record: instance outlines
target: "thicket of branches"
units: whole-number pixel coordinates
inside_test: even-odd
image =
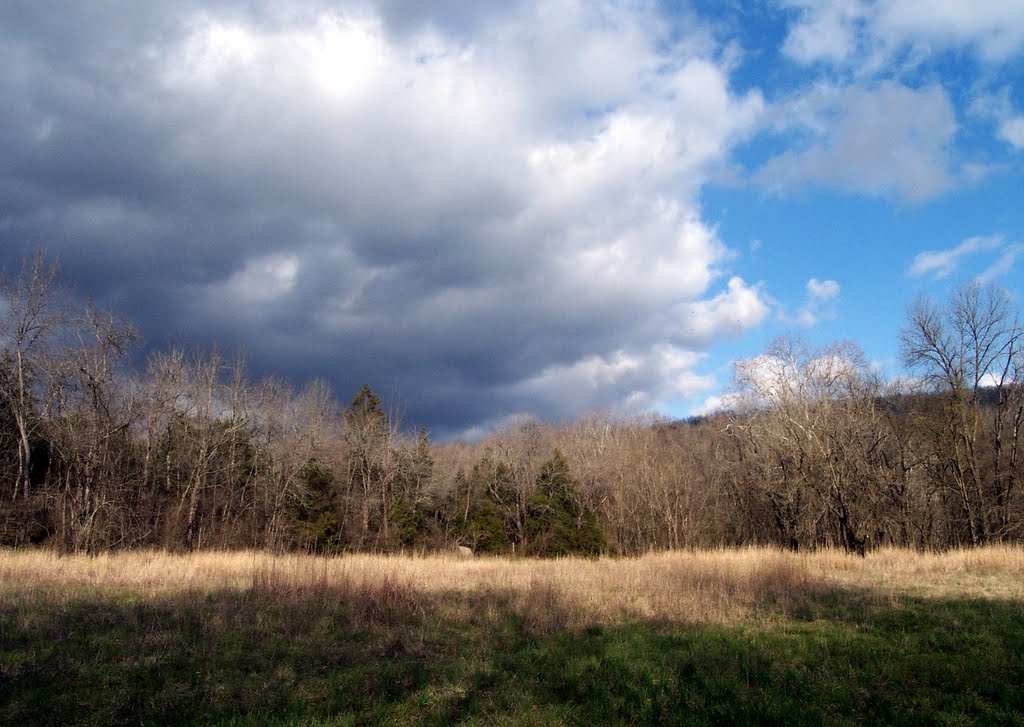
[[[772,543],[792,548],[835,546],[859,552],[882,545],[936,548],[1024,540],[1020,444],[1024,410],[1024,328],[1004,291],[971,283],[959,287],[942,306],[923,298],[910,309],[900,345],[909,380],[884,382],[852,343],[815,351],[793,340],[778,340],[763,356],[738,366],[729,411],[686,423],[592,414],[564,426],[524,420],[474,444],[431,444],[425,431],[405,436],[369,386],[343,406],[321,381],[299,390],[278,379],[250,380],[241,361],[228,361],[217,353],[154,352],[141,370],[128,365],[137,337],[131,326],[103,312],[71,306],[51,268],[38,256],[14,278],[4,277],[0,314],[0,545],[43,544],[68,552],[143,547],[179,549],[254,547],[321,551],[470,548],[477,552],[546,555],[644,552],[652,549]]]

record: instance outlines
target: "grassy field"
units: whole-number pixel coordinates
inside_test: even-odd
[[[333,559],[256,553],[130,554],[64,557],[38,551],[0,551],[0,724],[58,724],[528,724],[1024,724],[1024,548],[988,548],[942,554],[882,550],[863,558],[832,552],[797,554],[761,549],[652,554],[641,558],[543,561],[433,557],[347,556]]]

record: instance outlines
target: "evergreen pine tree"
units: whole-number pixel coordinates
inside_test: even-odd
[[[573,555],[598,556],[606,544],[605,538],[595,515],[581,506],[575,484],[566,461],[560,451],[556,450],[551,459],[543,465],[537,479],[537,492],[530,499],[526,527],[529,543],[528,552],[534,555],[550,557]]]

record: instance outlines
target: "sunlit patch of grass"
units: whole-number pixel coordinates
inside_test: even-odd
[[[61,557],[49,551],[7,551],[0,554],[0,596],[21,597],[38,590],[51,599],[87,593],[110,595],[117,592],[126,598],[189,592],[272,590],[277,596],[323,594],[337,588],[347,593],[383,588],[382,595],[407,591],[422,594],[506,591],[519,595],[525,604],[543,597],[562,599],[585,620],[609,621],[624,616],[694,622],[729,622],[746,619],[770,601],[773,612],[798,603],[805,594],[826,587],[869,588],[897,595],[1024,598],[1024,549],[999,546],[984,549],[931,553],[881,549],[863,558],[835,551],[796,553],[760,548],[658,553],[630,559],[569,559],[538,561],[495,558],[462,559],[440,556],[353,555],[336,558],[244,552],[207,552],[184,555],[150,552]]]

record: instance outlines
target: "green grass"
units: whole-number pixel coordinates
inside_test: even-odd
[[[28,591],[0,602],[0,723],[13,725],[94,724],[470,724],[548,725],[553,724],[1024,724],[1024,604],[1017,601],[900,598],[898,604],[867,591],[820,589],[789,613],[773,612],[737,625],[694,625],[636,620],[578,626],[553,599],[541,615],[525,613],[508,594],[496,592],[428,596],[394,589],[356,597],[327,588],[283,594],[254,590],[153,596],[95,591],[52,596]]]

